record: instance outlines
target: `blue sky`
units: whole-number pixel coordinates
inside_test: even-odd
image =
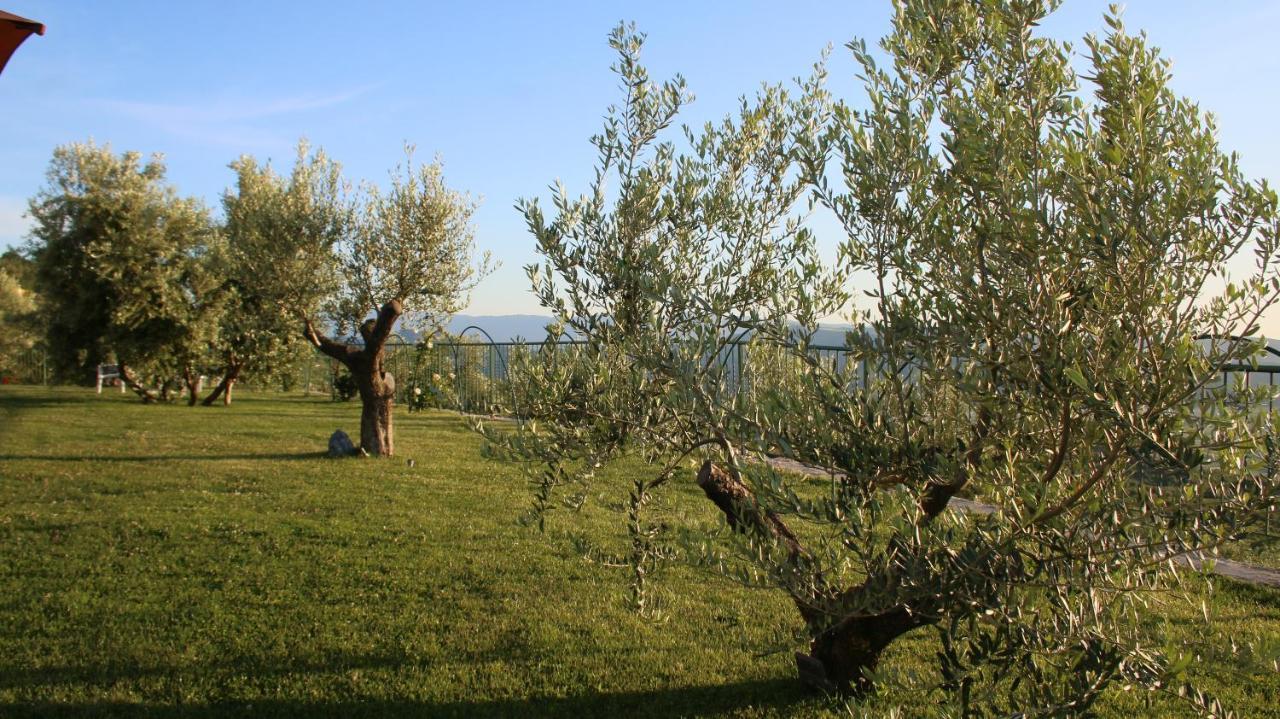
[[[655,79],[682,72],[697,99],[683,119],[691,124],[722,116],[763,81],[782,81],[806,73],[828,43],[837,49],[830,64],[833,90],[847,98],[857,98],[853,63],[841,46],[856,36],[876,40],[888,29],[889,0],[761,2],[496,2],[446,3],[124,2],[4,0],[2,9],[47,23],[47,35],[28,39],[0,76],[0,248],[22,243],[26,199],[41,186],[45,167],[55,145],[90,138],[124,149],[164,153],[171,182],[215,208],[232,175],[225,165],[243,152],[289,164],[296,139],[304,135],[342,162],[349,178],[381,181],[401,157],[404,142],[416,143],[420,157],[441,156],[449,183],[483,199],[475,220],[478,244],[504,265],[473,292],[471,314],[537,312],[521,267],[534,258],[531,241],[512,205],[518,197],[546,195],[546,186],[561,178],[573,193],[583,188],[594,159],[587,138],[598,130],[605,108],[618,97],[605,35],[620,19],[633,20],[649,37],[644,56]],[[1280,55],[1276,48],[1280,2],[1133,0],[1123,15],[1130,29],[1143,28],[1174,63],[1174,88],[1218,115],[1224,147],[1239,150],[1249,175],[1280,181],[1280,146],[1273,127],[1280,105]],[[1044,30],[1069,40],[1102,28],[1106,1],[1068,0]],[[1280,336],[1280,318],[1270,318],[1267,334]]]

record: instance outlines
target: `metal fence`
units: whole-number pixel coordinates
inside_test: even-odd
[[[446,408],[471,413],[485,413],[498,406],[510,407],[512,403],[511,371],[517,362],[516,354],[522,352],[532,357],[543,351],[567,351],[582,344],[578,341],[566,340],[548,344],[541,343],[451,340],[422,344],[389,341],[384,350],[384,367],[396,377],[396,402]],[[346,371],[341,364],[317,352],[312,361],[301,369],[300,385],[305,393],[318,393],[340,398],[342,377]],[[724,392],[742,392],[749,387],[751,371],[750,345],[744,342],[732,344],[721,350],[716,359]],[[843,371],[847,366],[849,354],[845,348],[832,346],[810,346],[810,352],[829,367]]]
[[[7,384],[14,384],[47,385],[50,380],[50,373],[45,352],[38,348],[33,348],[18,353],[15,359],[6,366],[0,366],[0,383]]]
[[[396,378],[396,401],[414,406],[432,406],[468,412],[484,412],[509,399],[509,380],[514,354],[519,351],[535,353],[541,350],[541,345],[512,342],[488,342],[448,341],[419,344],[392,341],[384,347],[384,368]],[[311,361],[301,368],[299,382],[304,393],[328,395],[340,399],[345,368],[338,362],[317,352]],[[572,347],[574,342],[557,343],[556,348]]]
[[[484,413],[497,406],[512,407],[510,376],[517,351],[533,356],[549,347],[555,351],[563,351],[580,346],[580,342],[565,340],[553,344],[485,341],[450,340],[421,345],[403,342],[388,342],[385,351],[385,366],[397,379],[397,403],[422,404],[465,412]],[[748,391],[759,376],[789,371],[782,364],[792,360],[785,352],[761,353],[748,342],[727,345],[717,356],[722,391],[732,394]],[[1280,364],[1264,365],[1235,364],[1226,366],[1218,381],[1205,388],[1202,395],[1233,389],[1238,381],[1253,389],[1264,388],[1265,404],[1259,404],[1257,409],[1274,412],[1280,404],[1277,397],[1280,387]],[[832,345],[810,345],[809,355],[831,370],[848,374],[851,389],[865,386],[873,375],[890,370],[869,365],[866,360],[854,360],[847,347]],[[302,382],[305,391],[337,395],[334,382],[343,372],[340,364],[317,353]]]
[[[561,352],[581,344],[570,339],[551,344],[462,339],[417,344],[394,340],[385,345],[385,366],[397,379],[397,402],[415,406],[433,406],[468,412],[487,412],[495,406],[511,406],[510,374],[516,352],[538,353],[548,347]],[[748,342],[727,345],[716,358],[723,392],[732,393],[750,390],[753,375],[786,370],[779,365],[787,361],[786,353],[762,354]],[[335,361],[317,352],[307,354],[280,389],[305,394],[338,397],[344,369]],[[1251,388],[1263,388],[1267,412],[1276,411],[1280,389],[1280,363],[1256,365],[1244,364],[1226,366],[1219,382],[1206,389],[1210,391],[1230,390],[1238,381]],[[19,354],[11,366],[0,367],[0,382],[8,384],[48,384],[52,379],[45,353],[37,348]],[[813,357],[834,371],[849,372],[852,354],[843,346],[818,345],[807,348]],[[850,375],[852,388],[865,385],[871,375],[881,371],[862,360]],[[1280,359],[1280,352],[1269,350],[1268,360]]]

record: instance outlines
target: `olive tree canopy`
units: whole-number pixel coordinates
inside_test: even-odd
[[[236,186],[223,194],[226,246],[213,262],[230,290],[229,309],[224,318],[218,354],[222,365],[222,378],[205,403],[212,404],[220,395],[229,403],[231,387],[243,376],[269,377],[289,370],[306,339],[297,330],[300,317],[314,316],[331,300],[340,285],[335,248],[352,232],[355,218],[337,162],[301,142],[289,177],[278,175],[272,167],[245,155],[230,165],[236,176]]]

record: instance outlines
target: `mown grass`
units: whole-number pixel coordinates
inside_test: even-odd
[[[357,407],[316,399],[246,395],[229,408],[145,407],[125,397],[79,390],[2,387],[0,391],[0,716],[431,716],[881,716],[898,707],[904,716],[927,716],[935,709],[937,696],[884,694],[850,707],[804,692],[795,682],[788,641],[797,624],[793,609],[781,594],[751,591],[682,567],[659,577],[662,618],[644,619],[627,610],[625,572],[586,562],[553,522],[549,538],[515,522],[530,500],[517,468],[480,457],[478,440],[455,415],[444,413],[397,415],[397,459],[332,461],[321,456],[330,431],[357,424]],[[1175,644],[1280,641],[1280,593],[1224,582],[1207,598],[1211,623],[1202,616],[1198,597],[1162,599],[1151,615]],[[1203,685],[1246,716],[1277,716],[1280,674],[1243,661],[1197,665]],[[895,672],[931,673],[932,638],[920,633],[896,646],[884,666]],[[1173,701],[1147,701],[1116,690],[1101,709],[1103,716],[1176,715],[1185,711]],[[717,522],[713,509],[689,486],[662,510],[680,521]],[[619,547],[622,528],[598,511],[573,524],[590,541]]]

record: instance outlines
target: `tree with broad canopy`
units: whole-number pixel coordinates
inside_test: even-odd
[[[208,211],[197,200],[178,197],[176,190],[165,182],[165,166],[157,155],[144,163],[139,152],[113,153],[110,147],[87,142],[56,147],[47,174],[47,184],[28,204],[34,224],[27,250],[37,264],[36,281],[47,348],[56,374],[83,380],[94,365],[115,359],[125,382],[147,402],[169,398],[175,377],[192,375],[195,363],[216,336],[217,317],[221,311],[220,291],[204,269],[207,256],[220,240]]]
[[[339,166],[322,152],[300,141],[292,171],[286,179],[250,157],[241,157],[229,165],[236,176],[236,186],[223,194],[225,247],[213,260],[230,291],[229,310],[223,318],[222,341],[218,348],[222,376],[204,404],[213,404],[220,397],[229,405],[234,384],[245,375],[268,377],[285,372],[308,342],[297,330],[298,318],[314,315],[340,285],[334,253],[354,223],[354,212],[348,201]]]

